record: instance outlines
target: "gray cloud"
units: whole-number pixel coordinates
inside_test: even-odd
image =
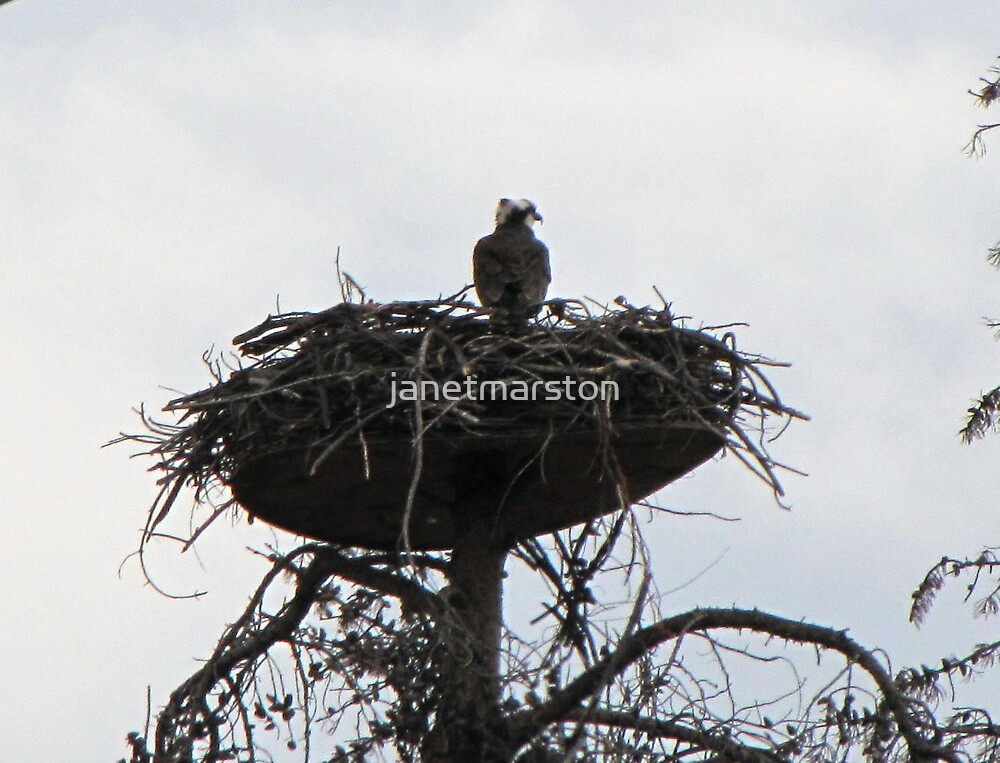
[[[794,512],[785,513],[730,458],[705,467],[661,496],[672,507],[726,511],[744,517],[737,526],[658,517],[647,529],[664,589],[688,579],[728,548],[720,562],[670,602],[759,605],[857,630],[858,636],[918,662],[972,645],[982,630],[953,608],[918,633],[905,623],[908,592],[941,553],[970,554],[995,537],[995,498],[988,482],[999,444],[960,448],[955,436],[967,398],[994,380],[997,348],[978,321],[997,305],[997,278],[981,258],[1000,233],[995,214],[995,157],[970,162],[959,149],[981,114],[964,93],[995,56],[996,9],[988,3],[907,6],[907,12],[858,3],[723,5],[697,11],[659,4],[508,2],[478,7],[449,2],[391,10],[343,4],[139,5],[21,1],[0,8],[0,277],[6,316],[0,326],[4,399],[2,604],[3,686],[17,686],[21,703],[52,711],[18,715],[1,699],[0,750],[3,758],[112,759],[125,732],[141,723],[147,681],[160,701],[189,671],[242,601],[258,566],[241,548],[270,538],[267,528],[214,528],[197,559],[157,550],[153,568],[172,590],[212,589],[206,601],[174,603],[145,590],[134,563],[116,569],[135,544],[154,479],[122,449],[97,450],[120,429],[136,426],[128,408],[144,400],[159,406],[170,396],[159,384],[190,390],[207,382],[198,356],[263,317],[279,294],[286,309],[317,309],[335,301],[334,250],[377,299],[421,298],[452,291],[468,281],[471,244],[488,229],[498,195],[530,196],[547,217],[541,233],[553,252],[554,294],[650,300],[654,283],[694,322],[750,321],[741,343],[796,364],[773,375],[788,401],[815,416],[774,446],[779,457],[813,476],[786,480]]]

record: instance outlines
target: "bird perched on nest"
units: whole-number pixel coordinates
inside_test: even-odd
[[[537,239],[532,229],[533,223],[543,221],[533,202],[526,199],[513,200],[502,198],[496,207],[494,232],[480,239],[475,246],[473,254],[473,275],[476,292],[482,305],[490,309],[494,319],[516,322],[526,321],[537,313],[545,297],[551,278],[548,250],[544,243]]]

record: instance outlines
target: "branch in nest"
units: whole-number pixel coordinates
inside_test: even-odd
[[[779,467],[766,452],[767,423],[806,417],[785,405],[761,369],[773,363],[738,351],[730,330],[720,337],[681,326],[667,308],[636,307],[620,298],[614,308],[598,314],[581,302],[558,300],[558,309],[547,317],[515,329],[498,329],[477,306],[464,301],[461,293],[444,299],[413,302],[341,304],[317,313],[293,313],[271,316],[234,340],[251,365],[233,369],[225,379],[218,364],[212,364],[215,385],[171,401],[166,408],[178,416],[178,423],[166,424],[144,417],[148,433],[127,438],[142,443],[158,461],[162,491],[149,514],[146,539],[168,515],[184,486],[194,487],[196,504],[220,496],[215,505],[226,506],[228,485],[240,466],[270,453],[298,450],[312,454],[312,468],[347,446],[366,448],[366,437],[383,436],[413,443],[418,452],[425,436],[495,434],[534,428],[545,432],[581,426],[608,435],[618,424],[680,422],[718,433],[732,452],[780,496]],[[408,405],[392,405],[397,380],[443,384],[469,378],[507,384],[538,385],[567,379],[614,383],[620,395],[613,401],[560,398],[500,403],[465,395],[446,404],[430,398]],[[207,523],[194,522],[201,532]]]

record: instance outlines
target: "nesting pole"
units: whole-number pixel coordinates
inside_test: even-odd
[[[445,648],[452,651],[443,671],[442,703],[425,746],[424,758],[429,761],[507,761],[512,755],[506,744],[501,711],[500,658],[502,623],[502,587],[503,569],[512,540],[498,532],[497,518],[506,488],[505,476],[496,469],[495,461],[474,455],[464,460],[464,471],[456,483],[454,514],[455,541],[448,568],[448,604],[458,626],[445,639]]]

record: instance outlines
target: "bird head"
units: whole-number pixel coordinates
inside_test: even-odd
[[[538,212],[533,202],[527,199],[520,199],[514,200],[506,198],[501,198],[498,203],[495,215],[496,226],[523,224],[531,228],[535,222],[542,222],[543,218]]]

